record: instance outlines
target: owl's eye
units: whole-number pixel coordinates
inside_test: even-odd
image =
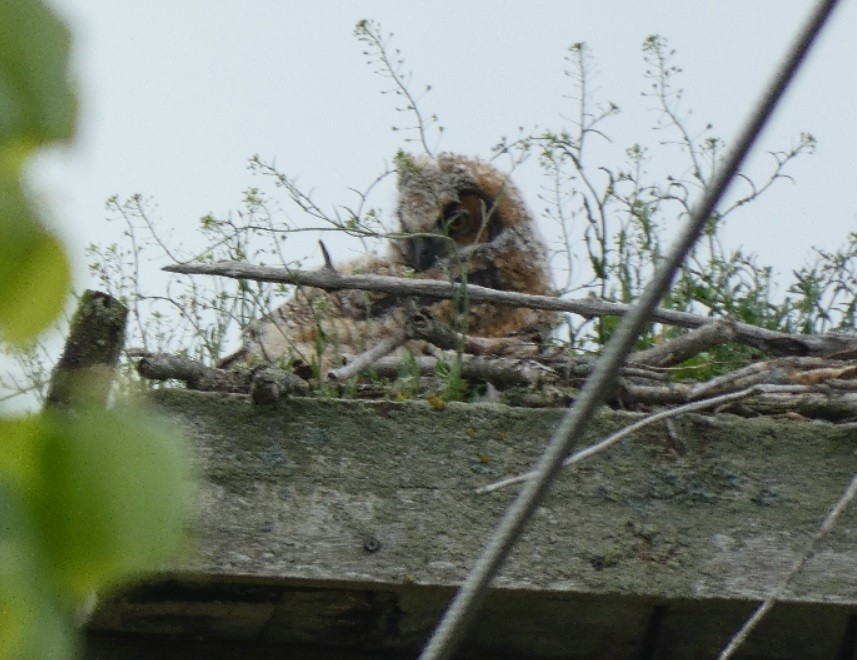
[[[470,224],[471,216],[469,212],[458,203],[447,204],[443,211],[442,227],[447,235],[452,238],[456,237],[467,230]]]

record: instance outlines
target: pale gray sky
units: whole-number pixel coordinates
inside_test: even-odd
[[[699,128],[711,121],[722,138],[731,139],[811,6],[806,0],[600,2],[436,0],[430,3],[392,1],[165,1],[95,3],[90,0],[50,0],[72,25],[83,112],[77,142],[71,150],[42,156],[32,171],[35,188],[50,201],[79,269],[78,286],[84,285],[82,249],[88,242],[114,240],[120,228],[105,223],[104,199],[139,192],[154,199],[162,223],[189,237],[200,216],[238,208],[244,188],[263,183],[246,171],[247,158],[255,153],[276,160],[285,171],[313,189],[322,205],[354,203],[348,187],[363,188],[402,145],[402,135],[389,129],[404,118],[395,112],[396,99],[378,93],[389,85],[373,73],[351,31],[359,18],[372,18],[392,33],[414,77],[414,89],[434,85],[422,108],[437,113],[446,129],[440,149],[485,157],[502,135],[515,136],[518,126],[563,128],[562,113],[570,113],[571,82],[562,75],[568,45],[584,40],[591,46],[598,68],[597,96],[620,105],[623,113],[603,127],[614,140],[597,152],[606,166],[620,166],[623,149],[634,141],[657,141],[649,130],[654,118],[645,99],[641,43],[648,34],[663,34],[676,50],[692,124]],[[797,183],[783,182],[760,202],[733,218],[726,235],[732,245],[743,245],[785,273],[801,264],[811,244],[834,249],[856,225],[857,202],[850,179],[857,170],[857,141],[854,126],[857,3],[844,3],[762,141],[763,150],[789,147],[803,130],[819,138],[818,154],[798,161],[790,170]],[[534,160],[514,174],[534,212],[542,180]],[[387,186],[375,202],[391,212],[394,190]],[[763,171],[768,162],[758,151],[750,171]],[[314,242],[294,243],[292,250],[317,252]]]

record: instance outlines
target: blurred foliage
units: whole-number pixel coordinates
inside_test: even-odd
[[[70,658],[76,653],[75,612],[97,593],[172,556],[182,544],[192,496],[191,470],[186,446],[174,432],[139,410],[80,409],[72,414],[54,411],[0,421],[0,659]],[[32,343],[36,335],[55,322],[69,294],[69,266],[63,246],[44,226],[38,209],[29,201],[23,182],[23,168],[36,147],[73,137],[78,103],[68,79],[69,35],[67,28],[38,0],[0,3],[0,338],[42,367],[40,379],[46,383],[46,370]]]

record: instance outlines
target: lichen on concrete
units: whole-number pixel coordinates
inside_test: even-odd
[[[194,439],[206,480],[201,499],[199,554],[191,567],[194,571],[293,579],[370,581],[395,584],[454,585],[460,582],[515,493],[514,488],[483,496],[473,493],[482,484],[530,470],[565,411],[512,408],[498,404],[449,404],[440,411],[423,402],[366,402],[295,398],[274,407],[255,406],[241,396],[163,390],[153,393],[153,401]],[[767,591],[796,557],[857,469],[857,437],[831,425],[762,418],[750,419],[719,415],[677,417],[669,434],[662,423],[648,427],[594,458],[562,473],[496,582],[503,587],[577,593],[611,593],[658,597],[757,597]],[[849,513],[794,583],[790,598],[823,602],[855,602],[857,592],[857,553],[853,548],[854,513]],[[586,437],[586,445],[628,424],[635,416],[604,408],[595,419]]]

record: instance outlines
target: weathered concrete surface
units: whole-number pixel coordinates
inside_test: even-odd
[[[366,648],[412,650],[420,644],[514,495],[514,489],[488,495],[474,495],[476,486],[530,469],[564,411],[519,409],[490,404],[450,404],[440,411],[423,402],[351,402],[298,398],[274,408],[253,406],[243,397],[162,389],[153,396],[158,408],[178,421],[197,446],[204,480],[195,552],[163,587],[149,587],[99,612],[92,629],[187,633],[185,615],[209,634],[234,639],[310,643],[331,634],[330,618],[372,621],[362,633]],[[794,561],[857,469],[857,436],[828,424],[719,416],[676,418],[671,435],[661,423],[633,436],[608,451],[562,474],[501,574],[469,648],[516,651],[529,635],[531,657],[630,657],[646,648],[657,657],[705,657],[722,645]],[[758,657],[829,657],[838,652],[857,606],[857,512],[850,510],[790,587],[787,598],[750,647]],[[629,423],[631,415],[603,410],[590,429],[587,444]],[[224,586],[267,594],[260,598],[230,598]]]

